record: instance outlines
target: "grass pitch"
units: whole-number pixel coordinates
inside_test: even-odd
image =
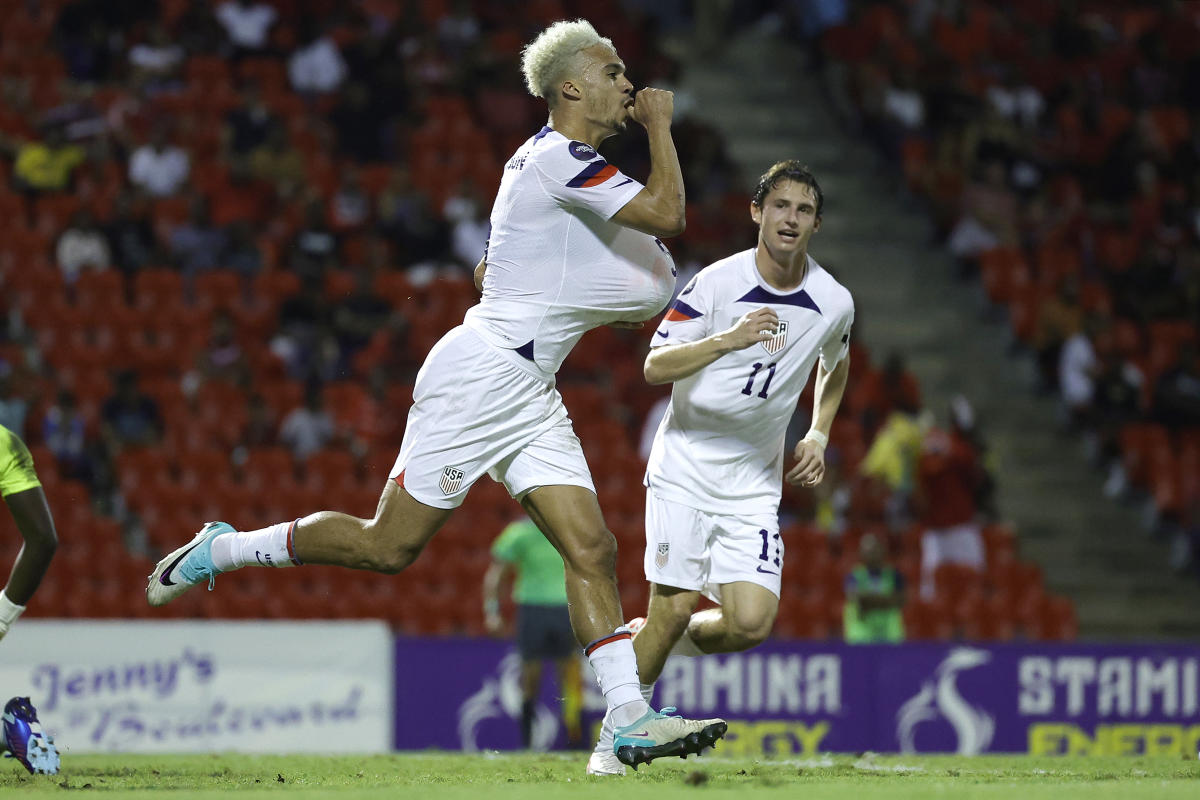
[[[60,776],[29,776],[13,761],[0,762],[0,796],[19,798],[58,797],[75,789],[111,797],[228,798],[230,793],[318,798],[472,798],[476,800],[565,797],[670,800],[677,798],[801,798],[805,800],[891,800],[898,798],[1010,798],[1029,800],[1163,798],[1200,798],[1200,762],[1191,759],[1095,757],[1073,758],[922,756],[821,756],[809,759],[733,759],[712,755],[700,760],[661,759],[621,779],[584,776],[585,754],[452,754],[425,752],[363,757],[208,755],[180,756],[66,755]]]

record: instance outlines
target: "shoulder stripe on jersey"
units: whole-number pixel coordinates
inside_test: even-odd
[[[577,175],[566,184],[569,188],[590,188],[601,184],[618,173],[618,169],[602,159],[590,163]]]
[[[756,286],[740,298],[736,302],[751,302],[769,304],[781,304],[807,308],[821,314],[822,312],[808,293],[804,290],[785,295],[778,295],[768,292],[760,286]]]
[[[677,299],[665,316],[665,321],[678,321],[699,318],[702,313],[681,300]]]

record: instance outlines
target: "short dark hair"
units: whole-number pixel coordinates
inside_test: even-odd
[[[776,188],[784,181],[791,181],[809,186],[812,190],[816,199],[815,217],[820,218],[823,210],[823,194],[815,177],[807,167],[797,160],[790,159],[775,163],[768,171],[761,176],[755,189],[752,201],[756,207],[761,208],[770,190]]]

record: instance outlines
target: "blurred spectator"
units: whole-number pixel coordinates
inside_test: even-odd
[[[1140,416],[1140,402],[1144,377],[1137,367],[1123,358],[1109,345],[1097,349],[1098,362],[1094,370],[1092,399],[1085,415],[1090,428],[1089,436],[1094,437],[1097,460],[1107,471],[1104,493],[1110,497],[1120,497],[1127,488],[1127,479],[1120,456],[1119,435],[1122,427]]]
[[[444,211],[444,217],[451,225],[451,254],[456,262],[467,269],[473,269],[483,256],[490,232],[490,222],[480,194],[471,182],[465,181],[466,186],[460,186],[458,194],[447,199]]]
[[[844,476],[842,450],[834,443],[827,448],[825,457],[826,465],[825,477],[813,490],[814,507],[813,514],[813,522],[822,530],[833,536],[840,537],[845,531],[848,524],[852,496],[852,488]]]
[[[402,231],[408,227],[417,215],[421,199],[421,192],[413,183],[408,169],[401,165],[395,165],[390,172],[387,183],[377,198],[376,211],[376,219],[380,230],[394,237],[400,236]]]
[[[1063,281],[1054,295],[1040,304],[1033,339],[1031,343],[1036,355],[1041,385],[1048,390],[1056,390],[1058,386],[1058,369],[1064,344],[1082,329],[1084,312],[1080,304],[1078,280],[1068,279]]]
[[[129,64],[133,70],[133,79],[140,85],[153,92],[177,88],[182,85],[182,69],[185,57],[184,49],[171,39],[166,30],[161,24],[156,23],[150,29],[145,41],[137,43],[131,46],[128,53]]]
[[[249,163],[252,174],[259,179],[271,183],[281,201],[286,201],[297,195],[306,181],[306,170],[304,156],[289,141],[286,128],[281,122],[275,122],[269,129],[265,142],[253,150],[249,156]]]
[[[288,73],[292,88],[297,92],[303,94],[315,94],[332,92],[338,88],[347,75],[347,67],[335,42],[316,25],[308,21],[305,42],[292,53],[288,61]]]
[[[88,480],[90,473],[87,447],[86,422],[76,403],[74,394],[67,389],[60,389],[54,404],[47,408],[42,421],[42,439],[47,448],[53,453],[63,476],[70,479]]]
[[[252,391],[247,402],[247,420],[240,434],[238,443],[233,455],[235,463],[244,463],[245,450],[262,447],[273,446],[277,443],[275,422],[270,407],[260,393]]]
[[[374,291],[372,274],[365,270],[356,270],[354,274],[354,288],[350,294],[339,302],[333,312],[333,328],[342,351],[350,356],[366,346],[374,332],[383,327],[392,312],[390,304]]]
[[[1000,65],[1001,80],[988,87],[986,94],[988,101],[995,112],[1031,131],[1037,126],[1045,107],[1045,101],[1039,89],[1022,80],[1019,68],[1015,65]]]
[[[316,357],[322,334],[330,327],[332,311],[324,296],[322,280],[314,275],[302,278],[300,291],[284,300],[280,306],[278,326],[270,345],[271,351],[287,365],[289,373],[296,378],[307,377],[310,365]]]
[[[436,32],[438,41],[444,51],[456,58],[462,56],[478,43],[481,35],[481,24],[474,14],[470,0],[453,0],[449,14],[443,16],[437,21]]]
[[[413,204],[410,215],[402,220],[401,224],[389,231],[393,234],[399,260],[407,267],[423,266],[440,264],[447,253],[449,242],[449,235],[446,224],[434,214],[428,198],[423,193],[418,193],[413,196]]]
[[[899,408],[890,414],[877,433],[860,465],[860,472],[865,476],[881,481],[894,494],[906,497],[912,492],[914,484],[914,474],[923,436],[922,422],[910,410]]]
[[[25,423],[30,405],[29,397],[19,391],[17,382],[14,374],[15,368],[8,362],[0,358],[0,424],[12,431],[22,438],[26,438],[25,431]]]
[[[306,203],[302,226],[296,233],[291,244],[291,256],[290,261],[292,270],[303,278],[321,278],[328,269],[334,268],[337,254],[338,239],[327,223],[324,206],[319,198],[314,197]]]
[[[168,244],[171,257],[177,266],[189,275],[221,266],[220,260],[224,249],[226,240],[225,234],[211,222],[208,199],[198,194],[191,197],[188,220],[171,231]]]
[[[352,451],[361,458],[369,453],[395,448],[402,429],[400,418],[394,411],[394,405],[388,393],[387,375],[383,368],[377,367],[370,370],[367,376],[367,390],[355,407],[349,410],[349,432]]]
[[[179,42],[189,54],[214,54],[224,50],[228,35],[225,29],[217,19],[209,0],[185,0],[185,5],[174,26],[175,34]]]
[[[1195,345],[1187,344],[1180,348],[1174,363],[1160,375],[1156,383],[1154,393],[1153,417],[1160,423],[1172,428],[1200,427],[1200,354]]]
[[[354,358],[355,369],[360,372],[382,371],[388,381],[399,381],[410,380],[415,373],[418,365],[409,354],[409,320],[402,314],[398,312],[390,315],[385,326],[373,334],[366,348]]]
[[[963,195],[962,215],[948,237],[947,246],[953,255],[962,259],[973,259],[982,251],[1004,245],[1011,245],[1017,243],[1017,198],[1008,186],[1004,163],[999,160],[993,160],[981,165],[979,178],[968,187]]]
[[[123,190],[115,198],[112,216],[104,228],[115,265],[127,274],[135,272],[146,266],[154,259],[157,247],[153,226],[142,202],[136,199],[132,190]]]
[[[161,438],[163,423],[157,403],[139,388],[136,373],[131,370],[122,370],[116,377],[114,393],[104,401],[101,410],[101,430],[108,452],[116,454],[126,447],[140,447],[153,446]]]
[[[1063,405],[1073,426],[1078,426],[1085,423],[1093,397],[1094,387],[1093,377],[1098,361],[1092,338],[1102,332],[1107,332],[1107,319],[1094,316],[1085,319],[1084,329],[1076,332],[1065,341],[1061,349],[1058,364],[1058,384]]]
[[[227,310],[220,308],[214,314],[211,329],[207,342],[197,357],[196,368],[201,378],[206,381],[225,381],[236,385],[243,386],[249,383],[250,373],[244,350],[236,339],[236,326],[233,318]]]
[[[860,541],[860,562],[846,577],[844,587],[845,601],[843,620],[845,641],[850,644],[897,643],[904,640],[905,634],[902,613],[905,589],[903,578],[895,568],[888,564],[885,548],[874,534],[865,534]]]
[[[357,169],[349,168],[343,171],[341,179],[330,200],[329,209],[329,220],[332,228],[340,233],[357,231],[366,225],[370,218],[371,208],[371,199],[364,189]]]
[[[977,499],[982,473],[973,448],[961,435],[934,428],[925,435],[918,463],[914,501],[919,520],[924,527],[921,542],[921,597],[931,599],[935,593],[934,575],[938,566],[948,563],[962,564],[981,571],[986,566],[981,526],[978,516]]]
[[[187,153],[180,147],[170,144],[166,126],[161,123],[155,126],[150,141],[137,148],[130,157],[129,166],[129,180],[154,197],[165,197],[175,194],[187,179],[190,171],[190,159]]]
[[[71,184],[74,170],[85,160],[85,151],[80,146],[66,142],[63,130],[58,126],[51,126],[45,130],[42,140],[24,142],[18,147],[13,167],[14,182],[17,188],[29,191],[46,192],[66,190]]]
[[[335,431],[333,420],[323,406],[322,394],[319,385],[311,383],[307,386],[303,404],[289,412],[282,421],[279,434],[280,441],[291,450],[295,459],[300,462],[313,453],[322,449],[334,439]]]
[[[60,91],[61,98],[59,103],[41,115],[40,122],[41,126],[61,128],[65,141],[75,143],[92,139],[107,132],[107,124],[104,116],[93,100],[93,89],[85,84],[79,84],[63,81]],[[112,154],[106,154],[110,160]]]
[[[112,262],[109,242],[88,210],[80,209],[74,213],[68,226],[59,237],[55,250],[56,261],[66,281],[73,284],[85,267],[100,270],[108,269]]]
[[[247,278],[257,275],[263,269],[263,256],[259,247],[253,236],[253,231],[249,222],[242,220],[231,224],[227,230],[228,242],[223,259],[223,266],[234,271]]]
[[[225,146],[231,152],[239,154],[249,154],[267,142],[271,129],[282,124],[265,104],[258,83],[250,80],[243,88],[239,105],[226,114],[222,133]]]
[[[229,41],[235,47],[235,53],[257,53],[263,51],[269,43],[270,32],[278,17],[276,9],[270,4],[253,0],[228,0],[216,6],[215,17],[225,31]]]
[[[385,129],[382,124],[387,118],[387,109],[378,106],[365,84],[354,81],[347,84],[340,93],[340,99],[329,115],[329,121],[336,134],[337,153],[360,163],[380,161],[383,157],[381,135]]]

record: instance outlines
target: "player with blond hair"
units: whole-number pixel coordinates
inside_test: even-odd
[[[563,556],[572,626],[595,671],[616,728],[614,756],[632,766],[660,756],[693,754],[725,734],[722,720],[693,721],[653,711],[641,696],[630,632],[624,624],[615,577],[616,544],[603,519],[582,449],[555,385],[555,373],[576,342],[589,329],[608,324],[639,324],[659,313],[673,295],[674,262],[659,238],[677,235],[684,229],[684,185],[671,133],[672,93],[648,88],[636,93],[612,44],[584,20],[552,24],[524,49],[522,64],[530,91],[548,102],[549,123],[520,147],[506,164],[491,215],[491,236],[475,274],[483,299],[434,346],[418,374],[402,446],[373,519],[326,511],[244,533],[223,522],[206,524],[193,540],[162,560],[151,575],[146,594],[151,605],[161,605],[223,572],[253,564],[275,567],[328,564],[395,574],[407,567],[485,473],[503,484]],[[624,130],[631,119],[647,130],[652,168],[645,186],[627,176],[596,153],[600,142]]]

